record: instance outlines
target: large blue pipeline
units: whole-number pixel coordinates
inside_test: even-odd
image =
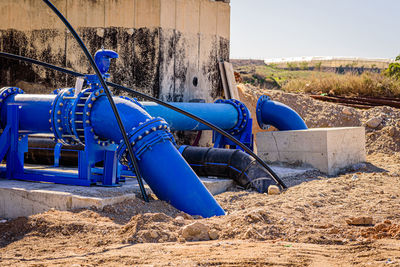
[[[6,178],[83,185],[89,185],[99,183],[106,186],[118,185],[118,159],[126,163],[132,164],[126,154],[127,149],[121,133],[118,129],[118,124],[104,90],[93,75],[87,75],[86,78],[90,87],[82,90],[72,88],[56,90],[54,95],[25,95],[20,88],[3,88],[0,92],[0,115],[3,132],[0,138],[0,158],[7,157],[7,167],[3,172]],[[206,217],[225,214],[223,210],[199,180],[197,176],[175,148],[170,130],[210,130],[206,126],[177,112],[154,103],[144,102],[140,103],[127,97],[113,97],[115,103],[126,131],[144,179],[158,197],[169,202],[177,208],[191,214]],[[58,144],[73,145],[85,144],[85,150],[79,152],[79,168],[78,177],[59,173],[29,171],[24,169],[24,154],[27,150],[27,135],[36,133],[53,134]],[[218,100],[216,104],[194,103],[173,103],[176,107],[189,112],[225,130],[250,147],[252,143],[252,119],[246,106],[237,100]],[[257,110],[258,122],[268,123],[281,130],[298,129],[306,127],[300,116],[288,107],[274,101],[276,108],[270,104],[259,104]],[[219,135],[214,135],[214,142],[221,147],[233,144]],[[94,170],[96,163],[104,160],[104,169],[98,178],[99,172]],[[273,115],[277,112],[291,114],[289,121],[287,117]],[[289,125],[285,129],[279,125]]]
[[[14,125],[23,136],[20,141],[22,142],[26,134],[41,133],[52,133],[58,141],[67,144],[84,143],[88,146],[94,147],[91,155],[88,151],[84,152],[83,157],[91,158],[95,153],[104,155],[109,147],[110,151],[123,140],[121,134],[117,129],[117,122],[112,113],[111,108],[102,88],[90,88],[75,94],[73,89],[60,90],[56,95],[25,95],[19,88],[3,88],[0,93],[1,111],[1,121],[3,129],[12,128],[15,120],[10,118],[17,117],[18,125]],[[129,136],[131,145],[135,152],[144,179],[156,195],[161,199],[169,202],[175,207],[186,212],[207,217],[224,214],[223,210],[204,186],[190,167],[175,147],[173,138],[169,131],[169,126],[163,119],[152,117],[133,100],[117,97],[113,97]],[[35,180],[32,173],[27,173],[20,166],[11,171],[7,163],[7,172],[11,175],[7,178],[30,180]],[[123,157],[127,148],[121,145],[116,156],[111,161],[117,157]],[[18,156],[12,160],[14,167],[22,158]],[[5,143],[11,138],[3,133],[1,137]],[[94,158],[89,164],[93,168],[96,162]],[[1,150],[8,150],[4,145]]]

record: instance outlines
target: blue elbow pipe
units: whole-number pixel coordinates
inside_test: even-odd
[[[158,129],[162,124],[157,125],[152,117],[136,104],[121,98],[115,98],[114,100],[124,123],[127,132],[131,132],[130,136],[136,156],[138,154],[138,163],[143,176],[145,180],[156,195],[161,199],[170,202],[174,207],[193,215],[199,215],[206,217],[224,215],[225,213],[180,154],[175,147],[162,132],[153,131]],[[122,140],[121,134],[115,130],[117,126],[117,122],[111,111],[111,107],[105,97],[97,100],[94,105],[92,111],[92,123],[95,132],[105,138],[109,138],[117,142]]]
[[[282,103],[276,101],[272,101],[269,97],[264,95],[260,97],[257,103],[256,109],[256,113],[257,121],[261,129],[268,129],[270,125],[274,126],[276,128],[281,131],[296,130],[303,130],[308,129],[307,125],[297,112],[288,106]]]

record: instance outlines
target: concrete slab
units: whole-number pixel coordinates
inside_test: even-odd
[[[11,180],[0,179],[0,218],[14,218],[22,216],[27,216],[47,211],[53,208],[59,210],[70,210],[80,208],[95,207],[101,210],[104,206],[114,204],[135,198],[137,194],[141,194],[137,179],[127,178],[125,183],[119,187],[100,187],[96,186],[90,187],[86,187],[46,183]],[[202,177],[200,179],[210,192],[214,195],[222,193],[235,185],[234,180],[211,177],[206,178]],[[309,168],[290,168],[279,166],[272,166],[272,169],[282,178],[300,175],[311,169]],[[145,183],[146,193],[152,193],[150,188]],[[69,168],[64,168],[63,171],[68,172],[77,171]],[[43,169],[45,166],[36,166],[36,168]],[[34,168],[32,165],[27,168]]]
[[[335,175],[343,168],[366,160],[365,141],[365,131],[364,127],[345,127],[341,128],[319,128],[297,131],[286,131],[262,132],[257,134],[257,147],[259,156],[267,162],[287,162],[293,164],[309,164],[323,172],[331,175]]]
[[[301,167],[295,168],[291,167],[275,166],[272,165],[271,168],[280,178],[284,178],[298,176],[306,173],[306,172],[315,170],[315,168],[309,167]]]
[[[127,179],[125,183],[119,187],[85,187],[56,184],[21,181],[0,179],[0,218],[14,218],[22,216],[27,216],[47,211],[53,208],[59,210],[70,210],[80,208],[94,207],[101,209],[105,206],[122,202],[126,200],[135,198],[136,194],[140,194],[140,190],[136,179]],[[221,193],[225,191],[234,184],[232,180],[226,179],[222,179],[202,178],[202,181],[208,189],[213,195]],[[146,185],[145,186],[147,193],[151,193],[151,189]]]

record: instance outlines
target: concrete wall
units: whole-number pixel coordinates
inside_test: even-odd
[[[188,101],[192,99],[204,99],[209,102],[222,94],[218,69],[218,60],[229,60],[230,19],[230,6],[227,1],[195,0],[52,0],[55,5],[78,31],[89,50],[93,54],[102,47],[115,50],[121,55],[111,66],[112,81],[128,86],[137,88],[144,92],[168,101]],[[64,26],[45,4],[37,0],[0,0],[0,51],[13,53],[41,60],[55,65],[64,66],[83,73],[92,72],[87,60],[71,35],[66,31]],[[0,86],[18,86],[27,91],[34,92],[49,92],[54,88],[74,86],[74,78],[39,67],[0,58]],[[196,87],[193,82],[196,76],[198,83]]]

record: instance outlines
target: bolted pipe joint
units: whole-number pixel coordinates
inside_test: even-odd
[[[170,128],[163,118],[154,118],[152,119],[148,119],[144,122],[140,122],[137,127],[132,128],[128,135],[129,139],[137,160],[141,160],[141,155],[147,151],[147,150],[151,150],[154,145],[161,142],[165,142],[169,141],[175,144],[175,140],[170,132]],[[121,161],[129,164],[129,160],[127,158],[127,148],[125,144],[122,139],[118,149],[118,154]]]
[[[3,113],[5,113],[5,108],[3,112],[2,108],[3,104],[9,96],[11,96],[17,94],[24,94],[24,92],[22,89],[15,87],[4,87],[0,89],[0,111]],[[0,120],[1,122],[1,128],[4,129],[6,122],[5,120]],[[5,116],[2,116],[2,118],[4,117],[5,119]]]
[[[237,100],[233,99],[220,99],[214,102],[217,103],[231,104],[236,110],[238,115],[238,119],[236,125],[232,128],[228,130],[227,131],[232,135],[237,135],[239,134],[246,129],[247,124],[250,122],[251,114],[247,107],[241,102]]]
[[[272,101],[269,96],[263,95],[258,100],[256,108],[256,113],[257,121],[261,129],[268,129],[271,125],[281,131],[296,130],[304,130],[308,128],[304,121],[298,113],[288,106],[282,103],[276,101]]]

